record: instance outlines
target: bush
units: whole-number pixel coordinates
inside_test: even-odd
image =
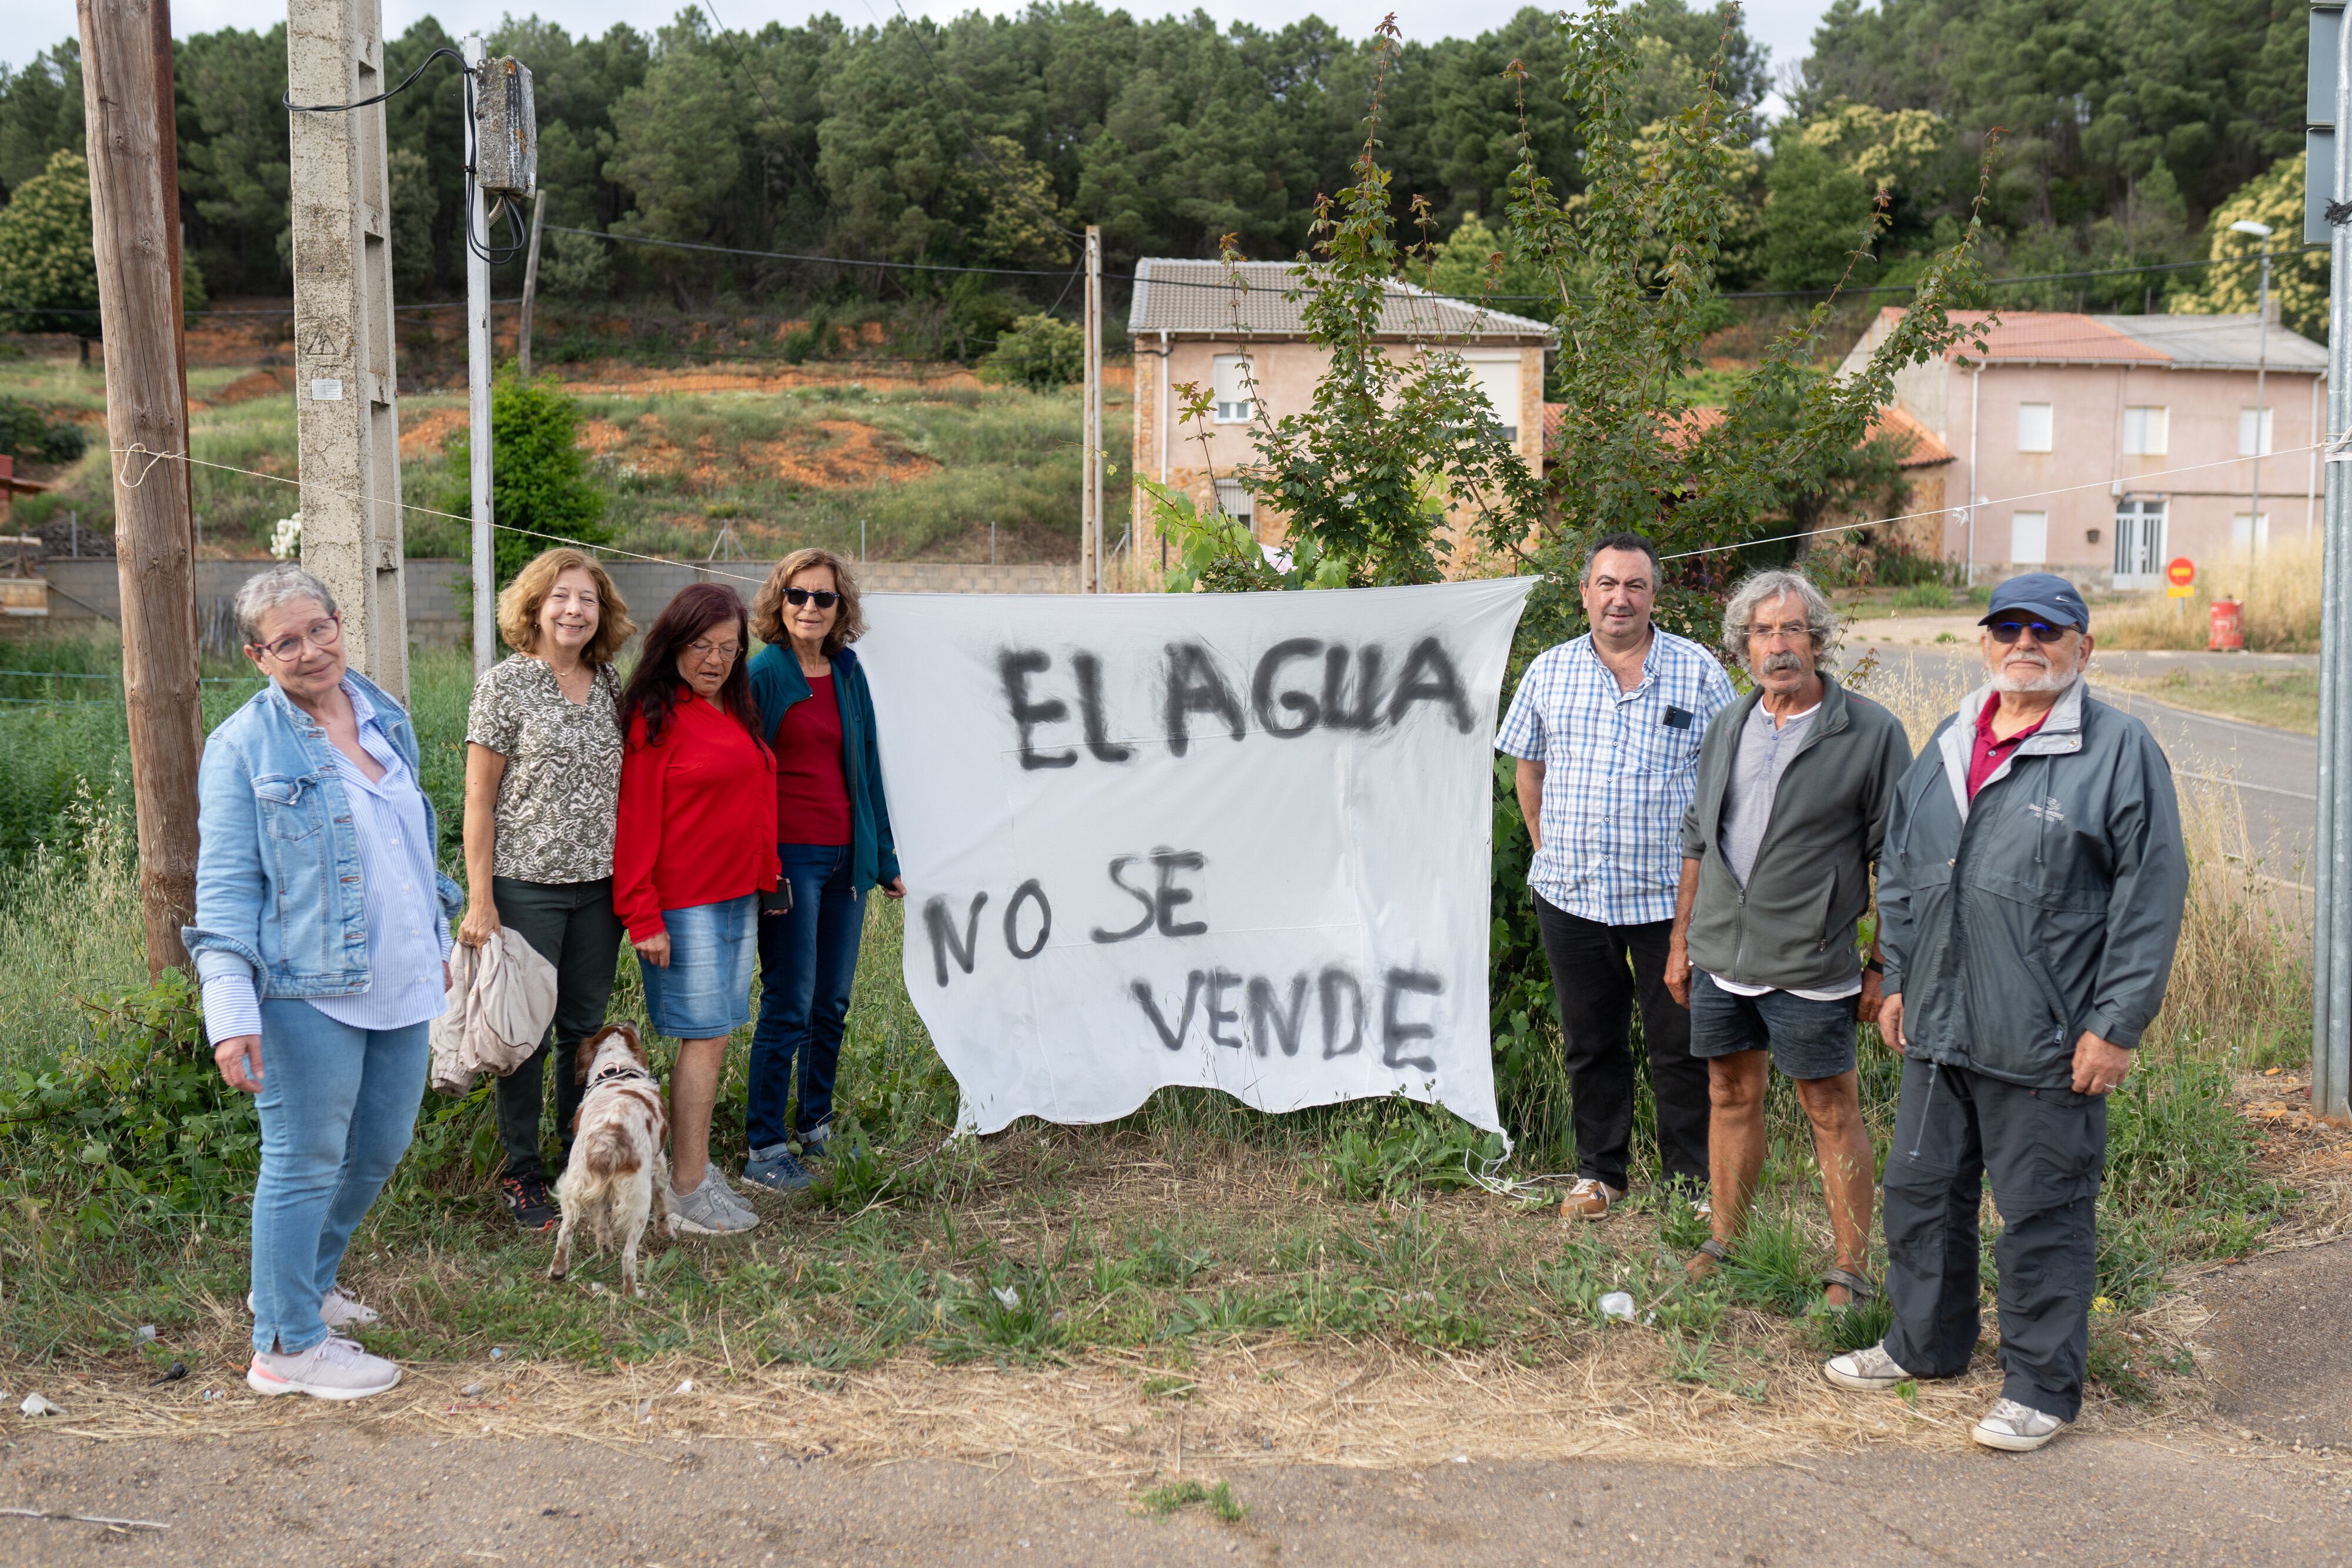
[[[607,497],[587,476],[587,457],[578,445],[579,412],[575,401],[551,384],[503,378],[493,388],[492,431],[494,448],[492,512],[499,528],[495,546],[497,580],[502,587],[530,559],[560,539],[593,546],[608,542],[613,531],[604,521]],[[469,440],[462,431],[450,446],[449,471],[459,479],[469,471]],[[467,497],[455,498],[446,509],[462,513],[469,508]]]
[[[997,339],[996,346],[982,362],[978,372],[982,382],[1024,386],[1037,392],[1055,391],[1084,377],[1084,330],[1044,312],[1022,317]]]
[[[68,421],[50,422],[38,407],[18,399],[0,394],[0,451],[22,463],[63,464],[78,460],[87,448],[87,438],[80,427]]]

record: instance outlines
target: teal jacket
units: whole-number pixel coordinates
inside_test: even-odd
[[[866,682],[853,650],[845,648],[831,656],[844,732],[842,763],[853,822],[851,866],[854,886],[859,891],[897,879],[900,873],[885,798],[878,753],[875,713]],[[811,687],[788,643],[767,646],[751,661],[747,671],[767,741],[772,748],[780,725],[789,706],[811,697]]]

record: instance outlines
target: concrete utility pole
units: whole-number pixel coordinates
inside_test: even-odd
[[[349,664],[405,703],[408,693],[408,664],[384,110],[380,105],[344,112],[294,113],[289,127],[301,560],[340,601]],[[288,0],[289,99],[299,104],[345,104],[384,90],[380,13],[376,0]]]
[[[2231,231],[2257,238],[2262,246],[2258,300],[2258,354],[2256,400],[2252,438],[2252,477],[2250,492],[2249,531],[2249,555],[2251,562],[2263,544],[2261,497],[2261,463],[2268,444],[2269,410],[2266,401],[2267,329],[2271,277],[2271,240],[2273,231],[2270,226],[2250,220],[2240,220],[2229,225]]]
[[[485,250],[488,241],[488,213],[475,173],[478,163],[478,120],[470,112],[467,118],[467,175],[465,183],[467,256],[471,518],[472,649],[477,679],[486,673],[496,659],[495,605],[495,549],[492,512],[492,361],[490,265]],[[479,74],[486,53],[482,38],[476,34],[464,40],[463,52],[467,70]]]
[[[1087,225],[1085,230],[1086,297],[1086,373],[1083,423],[1086,461],[1082,480],[1087,570],[1082,586],[1086,591],[1101,592],[1104,569],[1105,528],[1102,471],[1104,457],[1102,442],[1103,372],[1101,246],[1098,225]]]
[[[2352,455],[2337,450],[2352,431],[2352,225],[2327,222],[2331,251],[2330,323],[2319,726],[2312,1109],[2315,1115],[2341,1126],[2347,1121],[2347,1088],[2352,1088],[2352,469],[2346,466]],[[2344,26],[2341,8],[2314,8],[2311,16],[2313,47],[2308,122],[2334,127],[2326,163],[2313,158],[2309,178],[2331,185],[2335,210],[2352,208],[2352,26]],[[2333,83],[2326,78],[2326,61],[2333,57]]]
[[[124,672],[146,950],[151,975],[188,961],[179,930],[193,915],[197,847],[197,770],[203,740],[193,574],[192,469],[175,459],[188,452],[173,58],[168,0],[79,0],[79,23],[95,255],[107,384],[107,423],[113,466]]]

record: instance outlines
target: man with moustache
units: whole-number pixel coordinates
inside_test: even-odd
[[[2033,572],[1995,588],[1980,641],[1990,680],[1944,722],[1899,784],[1882,854],[1879,894],[1885,998],[1880,1030],[1907,1058],[1883,1191],[1893,1325],[1881,1344],[1828,1361],[1827,1379],[1847,1388],[1886,1391],[1906,1379],[1952,1377],[1966,1370],[1979,1332],[1979,1192],[1988,1176],[2003,1227],[1995,1247],[2003,1389],[1970,1435],[1987,1448],[2025,1452],[2043,1446],[2078,1416],[2095,1268],[2095,1207],[2105,1154],[2105,1098],[2131,1071],[2133,1050],[2162,1002],[2184,906],[2187,875],[2176,797],[2165,757],[2141,722],[2094,698],[2081,678],[2093,649],[2084,601],[2063,578]]]
[[[1874,1292],[1865,1274],[1875,1164],[1858,1095],[1855,1019],[1878,1017],[1879,960],[1864,963],[1856,941],[1895,787],[1913,758],[1903,726],[1884,707],[1843,688],[1827,671],[1838,618],[1827,598],[1801,573],[1774,569],[1754,573],[1736,589],[1726,610],[1721,647],[1748,668],[1756,688],[1709,725],[1699,758],[1696,793],[1683,820],[1681,882],[1665,982],[1691,1011],[1691,1052],[1706,1062],[1710,1091],[1711,1236],[1687,1267],[1694,1279],[1711,1274],[1740,1236],[1769,1147],[1764,1104],[1773,1065],[1792,1080],[1811,1124],[1837,1254],[1822,1278],[1827,1305],[1842,1308]]]

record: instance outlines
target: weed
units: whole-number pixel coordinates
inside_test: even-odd
[[[1144,1492],[1139,1500],[1145,1511],[1164,1518],[1193,1504],[1205,1504],[1215,1517],[1225,1522],[1239,1522],[1249,1511],[1233,1498],[1228,1482],[1221,1480],[1210,1488],[1190,1479],[1165,1484]]]
[[[1899,589],[1894,596],[1893,603],[1898,609],[1947,611],[1952,605],[1952,595],[1948,588],[1939,582],[1916,582]]]
[[[1198,1385],[1194,1380],[1178,1375],[1156,1374],[1146,1377],[1140,1385],[1140,1393],[1147,1398],[1189,1399]]]
[[[1811,1320],[1817,1347],[1827,1354],[1837,1354],[1864,1349],[1881,1343],[1893,1324],[1893,1309],[1882,1294],[1844,1308],[1832,1308],[1814,1314]]]
[[[1815,1271],[1809,1263],[1806,1245],[1791,1215],[1784,1213],[1769,1218],[1753,1213],[1743,1235],[1732,1248],[1729,1260],[1719,1267],[1719,1275],[1735,1296],[1752,1304],[1792,1315],[1801,1314],[1819,1301],[1820,1290]]]

